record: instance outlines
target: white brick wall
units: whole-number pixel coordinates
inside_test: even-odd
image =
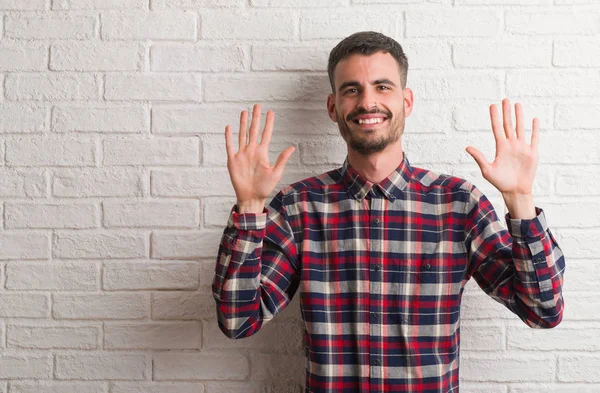
[[[227,175],[223,133],[225,124],[237,126],[239,112],[258,101],[277,114],[271,157],[292,143],[296,148],[281,185],[336,167],[344,159],[345,147],[324,108],[329,86],[325,69],[329,50],[344,36],[359,30],[375,30],[394,36],[403,46],[411,63],[407,81],[415,93],[415,110],[407,122],[403,145],[413,164],[469,178],[502,210],[501,197],[484,179],[464,147],[473,143],[492,158],[494,147],[487,106],[507,96],[524,104],[526,116],[542,118],[541,161],[535,184],[536,203],[546,209],[551,226],[567,256],[565,322],[552,331],[531,330],[470,282],[463,300],[461,391],[468,393],[596,393],[600,391],[600,259],[596,247],[600,233],[600,2],[589,0],[0,0],[0,393],[301,393],[303,380],[302,324],[297,300],[253,338],[230,341],[219,332],[210,287],[218,241],[235,196]]]

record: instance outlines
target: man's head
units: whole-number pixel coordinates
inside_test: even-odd
[[[404,129],[405,118],[412,112],[413,97],[412,91],[406,87],[408,63],[401,46],[394,40],[377,32],[360,32],[345,38],[330,52],[328,71],[332,90],[327,103],[330,118],[338,124],[341,133],[350,148],[364,155],[380,152],[399,139]]]

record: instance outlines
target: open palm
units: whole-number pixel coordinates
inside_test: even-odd
[[[503,122],[501,123],[496,105],[490,105],[490,112],[491,122],[496,144],[496,154],[493,162],[488,162],[482,152],[471,146],[467,147],[466,151],[474,158],[481,170],[483,177],[503,193],[518,194],[531,194],[538,161],[539,119],[533,118],[531,144],[527,143],[524,127],[523,110],[520,103],[516,103],[515,107],[516,117],[516,129],[513,125],[510,102],[507,98],[502,101]]]

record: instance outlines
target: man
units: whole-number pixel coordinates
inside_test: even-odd
[[[229,171],[237,199],[221,242],[213,285],[220,330],[233,339],[251,336],[288,305],[298,288],[305,327],[306,392],[458,392],[459,320],[461,298],[465,284],[472,276],[484,291],[520,317],[527,325],[537,328],[552,328],[561,322],[563,309],[562,289],[564,256],[548,228],[543,211],[533,204],[532,187],[538,160],[539,121],[533,120],[531,144],[526,143],[522,107],[516,104],[516,127],[512,125],[511,104],[505,99],[502,104],[503,123],[494,104],[489,108],[497,150],[494,162],[489,164],[479,149],[467,147],[486,179],[501,192],[509,211],[506,217],[508,231],[502,227],[490,201],[472,184],[462,179],[411,166],[402,148],[403,125],[413,109],[413,92],[406,86],[407,60],[398,42],[375,32],[361,32],[344,39],[331,51],[328,70],[332,88],[327,103],[330,118],[337,123],[349,151],[342,167],[286,187],[275,196],[266,210],[265,201],[280,179],[293,147],[285,149],[272,167],[268,160],[268,147],[273,129],[274,113],[270,111],[259,143],[260,106],[255,106],[247,135],[248,112],[241,113],[238,152],[229,125],[225,132]]]

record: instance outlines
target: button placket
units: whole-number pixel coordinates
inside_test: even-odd
[[[369,233],[370,247],[368,251],[370,256],[370,307],[369,311],[370,329],[370,356],[371,362],[370,377],[374,379],[380,379],[383,377],[382,362],[382,323],[383,299],[382,288],[384,255],[383,254],[383,221],[384,201],[382,197],[376,193],[371,193],[374,195],[370,200],[370,218]]]

